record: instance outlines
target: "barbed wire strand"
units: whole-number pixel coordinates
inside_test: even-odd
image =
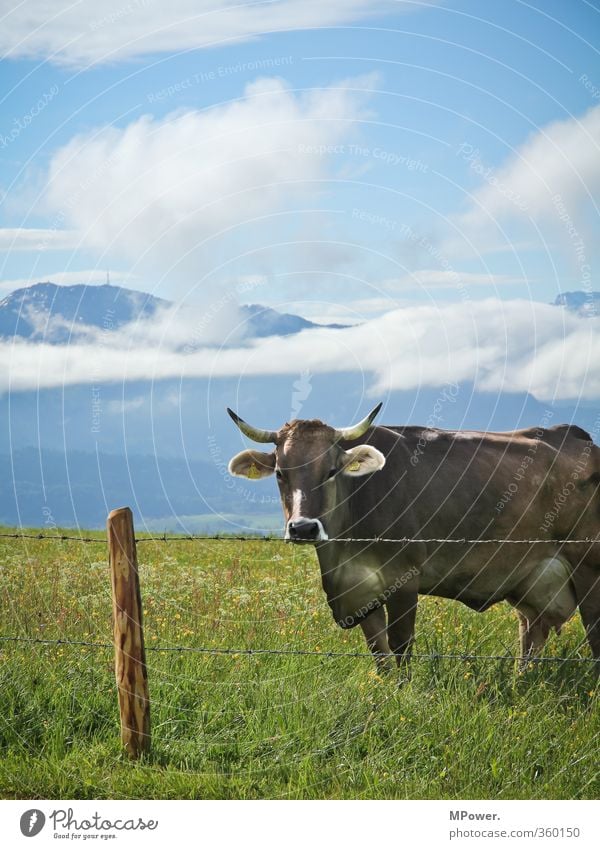
[[[146,651],[163,652],[197,653],[212,655],[247,656],[273,655],[278,656],[310,656],[326,658],[393,658],[397,656],[392,652],[364,652],[358,651],[350,652],[301,649],[232,648],[215,647],[175,646],[146,646]],[[109,649],[115,648],[112,643],[92,641],[13,636],[0,636],[0,642],[30,643],[59,646],[63,645]],[[413,652],[410,659],[421,660],[439,660],[444,659],[465,661],[482,660],[521,662],[521,658],[511,655],[448,654],[444,653],[423,654]],[[572,657],[529,657],[526,662],[557,663],[598,663],[594,658]]]
[[[107,543],[106,537],[84,537],[72,535],[65,535],[36,533],[8,533],[4,532],[0,534],[0,538],[15,539],[47,540],[62,541],[74,541],[88,543]]]
[[[392,538],[379,537],[353,538],[333,538],[326,542],[363,543],[384,543],[407,544],[413,543],[474,545],[479,544],[511,544],[516,545],[553,544],[557,545],[574,544],[583,545],[600,544],[600,538],[563,539],[557,538],[542,539],[538,538],[523,539],[493,538],[412,538],[408,537]],[[298,541],[288,540],[278,536],[240,536],[218,535],[184,535],[178,536],[156,535],[135,538],[136,544],[155,542],[222,541],[255,542],[278,542],[297,546]],[[106,537],[83,537],[71,535],[4,533],[0,533],[0,538],[65,541],[75,541],[85,543],[107,543]],[[315,544],[308,541],[302,544]]]

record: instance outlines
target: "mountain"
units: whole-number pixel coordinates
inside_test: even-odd
[[[42,282],[14,291],[0,302],[0,336],[8,337],[17,336],[38,341],[42,340],[58,344],[67,342],[78,325],[90,326],[102,329],[117,329],[130,322],[143,317],[151,317],[160,307],[169,305],[168,301],[143,293],[112,285],[92,286],[78,285],[60,286],[50,282]]]
[[[435,410],[439,427],[504,430],[534,425],[548,416],[548,404],[523,393],[482,392],[465,382],[440,411],[440,389],[431,387],[392,391],[383,398],[372,395],[368,379],[353,371],[309,374],[300,361],[294,374],[254,375],[105,382],[96,387],[94,375],[82,384],[0,393],[0,522],[12,525],[102,527],[109,509],[129,504],[133,510],[139,530],[227,531],[282,528],[281,506],[274,477],[252,484],[227,475],[228,459],[249,444],[225,413],[228,405],[259,427],[276,428],[293,417],[321,418],[337,426],[349,425],[381,399],[387,403],[380,421],[390,424],[427,424]],[[35,340],[51,337],[52,342],[68,341],[72,327],[118,328],[170,306],[168,301],[116,286],[58,286],[43,282],[14,293],[0,302],[0,335]],[[252,305],[244,307],[250,335],[292,334],[315,325],[299,317]],[[550,404],[553,422],[572,422],[597,433],[597,402],[576,399]],[[600,296],[566,292],[556,304],[579,314],[582,307]]]
[[[586,292],[579,290],[578,291],[559,293],[554,302],[554,306],[561,306],[583,317],[594,317],[600,315],[600,292],[594,291]]]
[[[235,484],[225,475],[227,459],[240,448],[240,434],[225,417],[225,408],[239,393],[234,381],[185,380],[141,381],[94,386],[93,374],[89,384],[0,394],[0,506],[0,523],[25,526],[102,527],[108,510],[123,503],[132,506],[138,527],[195,532],[232,531],[281,528],[280,510],[276,493],[254,492]],[[48,281],[15,291],[0,302],[0,338],[15,338],[58,345],[98,339],[97,330],[109,334],[138,321],[150,320],[161,311],[174,307],[173,302],[118,286],[59,286]],[[256,304],[239,307],[234,321],[243,323],[246,339],[288,335],[319,326],[297,315],[287,314]],[[285,398],[292,416],[299,401],[288,380],[282,380],[279,399]],[[259,412],[249,398],[242,403],[245,411],[265,414],[264,383],[257,379],[256,400],[261,399]],[[188,307],[183,318],[189,321],[191,309],[198,310],[198,325],[205,319],[201,306]],[[206,419],[206,398],[210,397],[213,424]]]
[[[0,402],[0,522],[11,525],[102,527],[111,508],[127,505],[132,507],[138,529],[221,532],[258,528],[281,529],[281,509],[275,476],[253,483],[227,475],[227,461],[249,444],[227,416],[226,406],[233,406],[245,419],[260,427],[275,428],[297,415],[303,418],[319,417],[337,426],[349,425],[382,398],[368,397],[353,371],[335,374],[335,389],[330,375],[318,373],[309,377],[310,392],[300,405],[290,375],[250,376],[241,385],[238,378],[167,380],[154,383],[141,381],[100,387],[101,416],[98,427],[92,427],[95,397],[90,386],[72,386],[37,391],[5,393]],[[507,430],[538,424],[551,413],[553,422],[573,422],[593,432],[598,412],[596,402],[572,401],[548,406],[524,393],[484,393],[465,383],[451,400],[443,402],[438,388],[396,391],[386,395],[382,424],[427,424],[435,410],[438,427]]]
[[[66,344],[87,327],[94,327],[106,332],[116,330],[132,322],[153,317],[161,309],[173,307],[173,302],[145,293],[109,284],[88,286],[80,284],[68,286],[60,286],[50,282],[40,282],[28,287],[16,290],[0,301],[0,337],[17,337],[56,344]],[[343,325],[319,325],[296,315],[283,313],[257,304],[240,306],[247,337],[287,336],[308,328],[323,327],[342,329]]]
[[[107,332],[121,328],[129,323],[152,318],[159,310],[174,307],[173,302],[150,294],[108,284],[88,286],[81,284],[62,286],[49,282],[41,282],[16,290],[0,301],[0,337],[10,338],[15,336],[34,341],[43,341],[53,344],[66,344],[90,326]],[[321,327],[332,329],[343,329],[346,325],[334,324],[320,325],[297,315],[279,312],[259,304],[239,306],[246,338],[292,335],[306,329]],[[600,292],[573,291],[561,293],[553,303],[585,318],[600,315]]]
[[[293,334],[305,329],[320,327],[326,327],[330,329],[343,329],[347,325],[339,324],[332,324],[322,325],[293,314],[281,313],[270,308],[255,304],[241,306],[241,309],[246,318],[250,331],[249,335],[253,337],[263,337],[276,335],[284,336]]]
[[[103,528],[107,513],[115,506],[128,505],[132,507],[137,527],[157,530],[176,530],[182,532],[227,530],[231,533],[253,528],[280,529],[282,522],[277,504],[272,504],[269,511],[261,511],[239,494],[227,490],[214,463],[182,458],[163,458],[150,455],[122,455],[68,451],[20,449],[9,455],[0,455],[0,475],[5,484],[0,490],[0,525],[16,525],[46,528],[64,527]]]

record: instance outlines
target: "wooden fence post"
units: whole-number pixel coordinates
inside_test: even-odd
[[[108,515],[107,528],[112,587],[115,653],[115,673],[118,690],[122,743],[131,758],[136,758],[150,749],[150,708],[142,620],[142,608],[132,511],[126,507],[114,510]]]

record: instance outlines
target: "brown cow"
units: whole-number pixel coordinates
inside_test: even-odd
[[[419,592],[458,600],[480,612],[506,599],[519,613],[522,662],[540,653],[551,628],[559,629],[579,607],[594,658],[600,662],[600,451],[586,432],[571,425],[507,432],[447,431],[431,428],[371,426],[380,404],[360,424],[338,430],[318,420],[294,420],[275,432],[256,429],[228,410],[239,429],[254,441],[275,443],[273,452],[247,450],[230,460],[230,474],[256,479],[276,473],[285,517],[285,539],[316,545],[324,589],[336,622],[345,629],[360,623],[374,654],[394,653],[400,666],[410,655]],[[538,544],[510,544],[509,540],[544,539]],[[567,539],[599,539],[599,543],[564,543]],[[501,539],[503,543],[472,543],[476,540]],[[406,538],[426,541],[410,542],[381,542]],[[466,540],[454,543],[440,542],[445,539]]]

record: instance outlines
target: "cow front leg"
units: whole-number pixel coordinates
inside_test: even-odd
[[[418,600],[418,595],[416,589],[399,591],[395,593],[387,600],[388,616],[388,625],[387,634],[390,647],[396,658],[397,664],[401,672],[401,678],[408,679],[410,675],[410,660],[414,639],[415,623]]]
[[[381,606],[368,615],[360,624],[364,634],[369,649],[373,652],[379,674],[390,672],[393,668],[393,661],[390,655],[390,648],[387,636],[387,624],[385,608]]]

